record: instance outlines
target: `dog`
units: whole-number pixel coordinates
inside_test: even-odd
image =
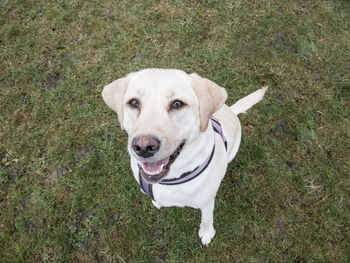
[[[174,69],[145,69],[130,74],[114,81],[103,88],[102,96],[106,104],[117,113],[120,126],[128,133],[128,151],[130,155],[132,172],[142,191],[150,196],[153,204],[156,208],[175,206],[181,207],[188,206],[201,210],[201,221],[198,233],[202,243],[207,246],[215,235],[215,230],[213,226],[213,215],[215,199],[218,189],[225,174],[228,163],[234,158],[239,148],[241,137],[241,126],[237,114],[244,113],[255,104],[262,100],[267,89],[264,87],[241,99],[229,108],[225,103],[227,96],[226,90],[208,79],[202,77],[195,73],[188,74],[183,71]]]

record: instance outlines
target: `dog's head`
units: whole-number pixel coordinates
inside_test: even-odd
[[[226,91],[211,81],[194,74],[188,74],[180,70],[164,69],[146,69],[128,75],[115,81],[104,87],[102,96],[107,105],[117,113],[120,125],[128,134],[128,150],[139,162],[142,174],[147,181],[152,183],[160,181],[168,172],[171,164],[175,161],[185,143],[189,142],[197,137],[199,133],[207,129],[210,116],[220,108],[225,102],[227,95]]]

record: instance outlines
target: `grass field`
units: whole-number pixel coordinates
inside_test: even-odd
[[[27,0],[1,0],[0,5],[0,234],[0,262],[350,262],[350,14],[350,1],[323,0],[315,1],[289,0],[162,1],[150,0],[139,1]],[[201,211],[188,208],[155,209],[147,196],[141,194],[131,174],[126,146],[126,134],[119,130],[116,114],[106,107],[100,95],[104,85],[130,72],[149,67],[176,68],[198,73],[226,88],[229,94],[228,105],[264,85],[271,86],[265,98],[245,115],[240,115],[243,131],[242,144],[237,156],[230,165],[216,200],[215,221],[216,235],[209,247],[203,247],[197,235]]]

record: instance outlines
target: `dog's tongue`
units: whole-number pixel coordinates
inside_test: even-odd
[[[167,165],[169,161],[169,157],[168,157],[156,162],[152,163],[146,162],[142,163],[144,171],[149,174],[159,174],[162,170],[163,167]]]

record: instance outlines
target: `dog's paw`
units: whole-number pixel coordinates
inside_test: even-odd
[[[206,227],[201,226],[198,233],[201,240],[203,244],[203,245],[208,246],[215,234],[215,229],[212,227],[214,226]]]
[[[152,201],[153,205],[158,209],[160,209],[162,207],[158,202],[154,201]]]

